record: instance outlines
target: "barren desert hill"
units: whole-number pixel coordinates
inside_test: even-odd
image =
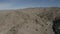
[[[56,8],[52,7],[54,8],[28,8],[24,9],[16,10],[9,11],[9,10],[5,12],[4,11],[0,11],[0,34],[54,34],[54,32],[52,28],[53,22],[55,19],[55,18],[59,19],[60,15],[59,16],[60,12],[60,8]]]

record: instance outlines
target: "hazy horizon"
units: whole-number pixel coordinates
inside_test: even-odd
[[[20,7],[20,9],[24,8],[35,7],[60,7],[60,0],[0,0],[0,10],[11,9],[19,9]]]

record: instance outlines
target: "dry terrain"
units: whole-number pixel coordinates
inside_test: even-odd
[[[1,10],[0,13],[0,34],[54,34],[52,27],[53,23],[53,19],[54,21],[56,17],[58,20],[60,16],[60,8],[54,7],[50,7],[52,8],[30,8],[22,9],[18,10],[20,9],[14,10]]]

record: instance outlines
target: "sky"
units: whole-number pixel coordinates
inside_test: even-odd
[[[0,0],[0,10],[11,9],[19,9],[24,8],[28,8],[31,7],[29,8],[34,7],[60,7],[60,0]]]

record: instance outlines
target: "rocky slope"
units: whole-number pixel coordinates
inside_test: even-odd
[[[9,11],[5,12],[0,12],[0,34],[54,34],[52,27],[53,23],[53,20],[55,20],[55,18],[59,18],[60,17],[59,13],[60,15],[60,8],[26,8],[28,9],[24,9],[11,11],[7,12]]]

